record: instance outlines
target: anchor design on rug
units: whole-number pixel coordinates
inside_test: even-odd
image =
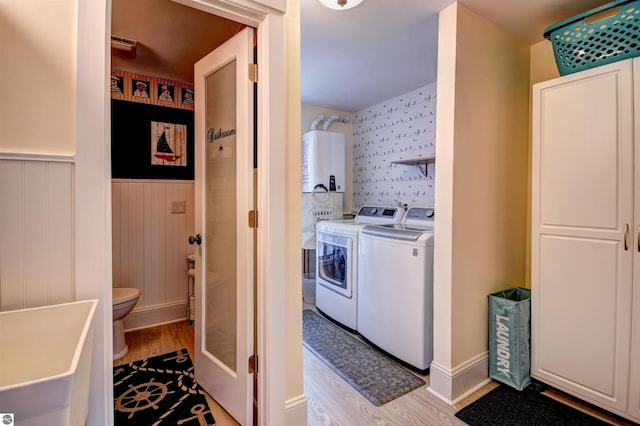
[[[210,426],[206,421],[205,415],[211,413],[210,410],[205,410],[205,406],[201,404],[197,404],[191,408],[191,412],[194,416],[180,420],[176,424],[181,425],[191,420],[197,419],[200,426]]]

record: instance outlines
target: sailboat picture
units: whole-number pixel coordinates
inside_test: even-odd
[[[151,121],[151,165],[178,166],[187,166],[186,148],[187,146],[187,126],[183,124],[178,124]]]

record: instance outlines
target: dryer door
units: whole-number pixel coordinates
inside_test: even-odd
[[[353,245],[352,239],[348,237],[329,234],[319,232],[317,238],[317,283],[348,298],[352,298],[352,273]]]

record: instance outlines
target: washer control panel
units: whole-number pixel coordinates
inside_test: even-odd
[[[390,223],[388,224],[397,223],[401,223],[405,213],[404,209],[400,207],[382,206],[362,206],[359,210],[355,218],[355,223]]]
[[[433,220],[434,216],[434,209],[430,208],[416,207],[412,207],[408,209],[406,215],[406,219],[416,219],[429,220]]]
[[[434,219],[435,213],[433,208],[416,207],[409,208],[403,221],[403,224],[407,227],[418,226],[433,227],[434,223]]]

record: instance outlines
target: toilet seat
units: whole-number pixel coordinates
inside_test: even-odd
[[[113,287],[113,305],[115,306],[120,304],[129,302],[139,297],[141,293],[139,289],[133,288],[123,288]]]

